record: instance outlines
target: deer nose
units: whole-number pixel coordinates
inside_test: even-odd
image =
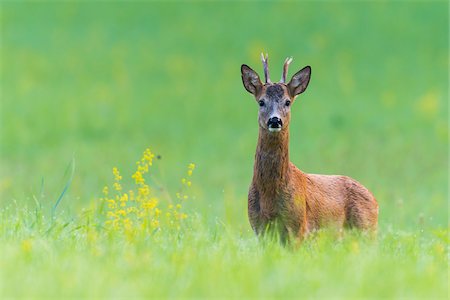
[[[279,118],[277,117],[273,117],[269,119],[267,124],[269,128],[281,128],[282,126],[282,120]]]

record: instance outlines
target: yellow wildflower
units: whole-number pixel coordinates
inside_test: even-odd
[[[139,163],[137,169],[137,171],[142,172],[140,173],[144,174],[148,172],[148,164],[145,163],[141,164],[141,162],[137,162]]]
[[[150,193],[150,189],[149,186],[144,184],[143,186],[138,189],[138,194],[142,196],[145,196],[149,194]]]
[[[193,171],[195,168],[195,164],[191,163],[188,165],[188,173],[187,171],[188,176],[192,176]]]
[[[152,166],[152,162],[153,162],[154,155],[148,147],[144,152],[143,154],[142,161],[145,162],[145,161],[149,163],[147,164],[150,166]]]
[[[138,170],[138,171],[135,172],[132,176],[133,179],[135,179],[136,184],[142,184],[144,183],[144,179],[142,175],[142,172]]]
[[[121,191],[122,189],[121,184],[117,182],[116,181],[113,185],[114,189],[117,191]]]
[[[157,198],[151,198],[151,199],[143,203],[142,206],[145,209],[152,209],[156,207],[158,203],[158,202]]]
[[[115,168],[114,166],[113,170],[113,174],[116,181],[120,181],[122,178],[122,177],[119,172],[116,166]]]
[[[114,178],[112,185],[104,187],[102,191],[104,196],[100,199],[105,202],[106,208],[106,219],[104,224],[107,228],[127,234],[139,233],[142,229],[146,234],[165,225],[180,229],[181,220],[187,218],[187,214],[181,212],[183,200],[189,198],[185,190],[189,188],[192,184],[190,180],[196,165],[192,163],[188,165],[187,172],[181,180],[182,186],[176,195],[176,200],[174,204],[167,203],[167,209],[163,210],[158,207],[159,201],[151,186],[145,182],[145,176],[149,171],[155,156],[148,147],[142,154],[141,158],[136,163],[136,168],[131,177],[133,181],[134,187],[125,192],[121,182],[122,177],[117,167],[113,167],[112,171]],[[164,224],[161,224],[159,218],[165,215],[166,217]]]

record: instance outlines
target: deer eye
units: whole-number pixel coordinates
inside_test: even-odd
[[[288,106],[286,107],[290,106],[291,102],[292,101],[287,100],[285,103],[285,106]]]
[[[260,107],[263,107],[265,104],[263,100],[261,100],[258,102]]]

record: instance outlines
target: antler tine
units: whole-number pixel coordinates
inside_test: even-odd
[[[288,71],[289,64],[291,63],[293,59],[292,57],[287,57],[285,61],[283,67],[283,71],[282,76],[280,82],[281,83],[285,83],[286,81],[286,79]]]
[[[272,83],[270,79],[269,73],[268,62],[268,54],[266,53],[265,57],[263,53],[261,53],[261,59],[263,64],[265,77],[265,83]]]

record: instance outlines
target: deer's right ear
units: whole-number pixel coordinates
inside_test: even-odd
[[[251,93],[255,96],[261,91],[262,87],[263,86],[257,73],[248,66],[244,64],[241,67],[241,73],[243,84],[246,90]]]
[[[302,93],[305,91],[309,83],[311,74],[311,68],[310,66],[306,66],[295,74],[293,76],[289,83],[287,85],[290,94],[293,98]]]

